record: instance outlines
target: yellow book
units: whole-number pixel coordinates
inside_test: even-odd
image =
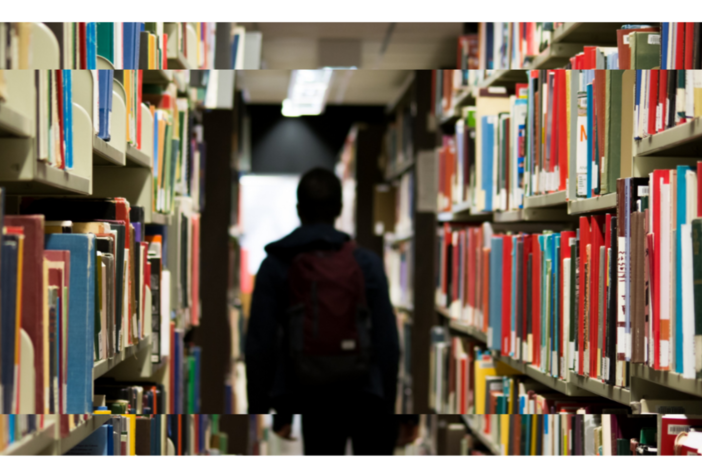
[[[531,440],[530,455],[536,455],[536,446],[537,438],[536,434],[537,430],[537,417],[540,417],[536,415],[531,415],[530,420],[530,424],[532,425],[531,434]]]
[[[20,349],[20,330],[22,303],[22,295],[23,259],[24,235],[18,235],[18,256],[17,277],[16,310],[15,349],[15,362],[14,377],[16,384],[15,389],[19,389]],[[18,395],[13,392],[12,399],[12,404],[15,408],[15,413],[19,413],[20,409],[18,403]],[[40,413],[39,408],[35,408],[36,412]],[[6,391],[12,391],[10,388]]]
[[[509,447],[509,439],[510,429],[511,415],[500,415],[500,430],[502,453],[504,455],[508,455]]]
[[[475,414],[485,414],[487,397],[486,392],[486,378],[490,376],[507,375],[512,375],[519,374],[517,371],[499,361],[495,362],[491,359],[487,360],[477,359],[474,364],[475,382],[475,395],[474,400],[475,410]]]
[[[149,59],[148,61],[149,65],[149,69],[157,69],[155,62],[156,62],[156,36],[153,34],[149,34]]]
[[[135,442],[136,430],[136,415],[130,414],[126,415],[123,415],[129,419],[129,433],[128,448],[128,452],[130,456],[135,456],[136,454]]]

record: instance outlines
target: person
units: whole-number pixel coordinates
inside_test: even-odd
[[[342,209],[342,192],[340,180],[330,170],[315,168],[304,174],[297,187],[297,211],[301,225],[285,237],[266,246],[267,255],[256,276],[245,346],[249,414],[269,413],[272,409],[283,418],[302,413],[306,453],[317,452],[314,440],[323,436],[321,417],[386,417],[394,413],[400,352],[397,325],[390,298],[382,261],[378,255],[353,243],[349,235],[335,229],[334,224]],[[396,438],[395,424],[387,422],[385,433],[388,440]],[[279,432],[284,435],[290,424],[278,423]],[[394,447],[394,440],[383,446]]]

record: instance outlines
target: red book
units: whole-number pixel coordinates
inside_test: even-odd
[[[663,415],[661,418],[661,429],[659,454],[666,456],[675,455],[675,444],[677,436],[682,432],[688,432],[694,427],[702,427],[702,419],[690,417],[682,415]]]
[[[584,339],[585,321],[584,312],[586,303],[585,299],[586,283],[585,285],[586,271],[587,247],[590,243],[590,223],[588,217],[580,217],[579,230],[580,241],[579,244],[579,275],[578,314],[579,323],[578,326],[578,374],[584,375],[584,348],[585,344]]]
[[[650,78],[649,93],[648,100],[649,98],[648,132],[650,136],[656,133],[656,112],[658,101],[658,93],[659,89],[658,84],[659,70],[650,70]]]
[[[163,35],[162,50],[162,67],[163,71],[168,69],[167,60],[167,50],[168,38],[168,34],[164,33]]]
[[[501,355],[509,355],[510,349],[511,319],[511,301],[512,279],[512,264],[513,236],[506,234],[503,238],[503,255],[502,278],[502,300],[501,347]]]
[[[668,91],[668,70],[659,70],[658,73],[659,88],[658,95],[658,108],[656,116],[656,131],[659,132],[665,130],[666,126],[667,107],[668,97],[667,95]]]
[[[697,217],[702,217],[702,183],[698,183],[697,190]],[[702,161],[697,161],[697,171],[698,177],[702,177]]]
[[[458,300],[459,284],[459,262],[460,254],[459,232],[454,230],[451,234],[452,256],[452,272],[451,276],[452,280],[451,303]]]
[[[65,167],[65,147],[63,102],[63,70],[56,70],[55,72],[56,80],[56,87],[55,91],[57,98],[57,104],[58,120],[60,135],[60,144],[61,161],[58,167],[62,169]]]
[[[451,241],[450,234],[450,225],[446,222],[443,227],[444,229],[444,238],[442,248],[442,259],[441,264],[443,267],[443,271],[441,277],[441,291],[443,296],[447,298],[448,292],[448,283],[447,279],[448,275],[448,247]],[[444,300],[441,306],[446,307],[446,301]]]
[[[79,23],[79,35],[78,39],[80,60],[79,69],[87,69],[87,44],[86,23],[84,22]]]
[[[565,352],[563,344],[564,334],[569,332],[564,329],[564,310],[565,306],[563,290],[563,279],[565,275],[569,275],[570,273],[564,270],[564,259],[571,259],[570,245],[569,247],[570,239],[574,238],[576,233],[573,231],[562,231],[560,238],[560,259],[559,270],[561,273],[559,276],[559,298],[560,302],[558,306],[559,308],[559,324],[560,328],[558,332],[559,363],[562,365],[558,369],[564,370],[562,359],[563,360]],[[559,374],[563,374],[561,371]]]
[[[692,70],[694,67],[693,63],[694,37],[694,22],[686,22],[685,25],[685,30],[684,63],[684,70]]]
[[[522,333],[522,339],[524,340],[524,344],[528,344],[529,335],[528,330],[526,315],[528,305],[527,301],[529,292],[528,285],[528,281],[530,273],[527,269],[529,264],[528,263],[529,257],[531,253],[531,246],[532,244],[531,235],[527,234],[523,234],[523,270],[524,274],[522,275],[523,287],[522,286],[523,296],[522,300],[523,308]],[[522,361],[528,362],[528,354],[521,356]],[[523,345],[521,350],[517,350],[521,355],[525,346]]]
[[[528,83],[517,83],[515,86],[515,94],[518,98],[519,97],[523,90],[528,90]]]
[[[482,288],[481,293],[483,316],[483,330],[486,334],[488,332],[488,328],[490,312],[489,303],[489,291],[490,285],[487,279],[490,278],[490,248],[483,248],[482,251],[483,278],[485,278],[481,284]]]
[[[597,46],[584,46],[584,70],[594,70],[596,67],[596,54]]]
[[[475,252],[474,229],[470,228],[467,231],[466,266],[465,284],[466,290],[466,301],[470,314],[469,320],[472,325],[473,323],[473,313],[475,293],[475,286],[474,269],[476,265]]]
[[[44,243],[44,215],[6,215],[4,219],[5,226],[21,227],[24,231],[24,238],[23,253],[21,261],[22,274],[21,295],[21,328],[26,331],[34,346],[35,388],[36,388],[35,413],[40,414],[48,410],[48,394],[44,394],[50,383],[44,381],[44,341],[43,337],[44,321],[44,301],[45,289],[43,281]]]
[[[682,22],[677,22],[679,23],[674,23],[676,27],[675,41],[675,70],[684,70],[685,42],[685,27],[686,23]]]
[[[196,326],[199,325],[199,300],[200,258],[200,214],[194,214],[192,217],[192,270],[192,293],[193,303],[191,307],[192,324]],[[464,264],[464,270],[467,270]]]
[[[541,275],[541,251],[539,239],[540,235],[533,235],[532,238],[532,323],[533,349],[533,365],[540,366],[541,349],[540,322],[541,300],[540,295],[541,287],[540,283]]]
[[[60,354],[58,370],[59,380],[59,403],[60,413],[64,412],[67,397],[64,393],[67,383],[67,344],[64,340],[64,334],[67,338],[67,330],[64,330],[63,325],[67,320],[64,322],[63,317],[68,317],[68,304],[63,299],[63,288],[69,288],[70,268],[70,251],[56,250],[44,250],[44,258],[51,262],[63,262],[63,269],[58,269],[61,276],[62,286],[58,290],[61,303],[61,318],[59,322],[59,344]]]
[[[653,316],[652,320],[653,324],[654,358],[654,368],[660,370],[660,340],[661,336],[660,323],[661,272],[659,267],[661,260],[661,250],[668,247],[662,245],[661,238],[661,210],[669,208],[661,206],[661,184],[669,184],[670,170],[654,170],[652,177],[653,182],[652,193],[653,224],[652,229],[654,243],[653,258],[654,271],[653,280]]]
[[[567,121],[567,105],[566,84],[566,70],[557,70],[556,74],[559,85],[558,92],[558,100],[559,104],[557,114],[557,121],[561,124],[556,127],[558,146],[558,160],[560,176],[559,186],[559,190],[566,190],[566,185],[568,177],[568,134],[564,126]]]

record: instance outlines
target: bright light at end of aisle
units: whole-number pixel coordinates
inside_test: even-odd
[[[324,110],[333,71],[329,69],[324,69],[320,70],[295,70],[291,72],[291,75],[287,98],[282,102],[282,115],[286,117],[298,117],[304,115],[320,115]]]

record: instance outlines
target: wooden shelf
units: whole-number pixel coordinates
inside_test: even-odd
[[[554,390],[567,396],[592,396],[592,392],[579,386],[574,381],[565,381],[543,372],[538,368],[530,364],[518,361],[508,356],[499,355],[499,353],[493,352],[493,357],[498,360],[536,381]]]
[[[95,362],[93,369],[93,379],[96,379],[110,371],[119,364],[131,357],[145,351],[151,349],[151,336],[149,335],[138,343],[138,344],[125,347],[122,352],[110,358]]]
[[[93,135],[93,148],[94,164],[99,165],[109,165],[124,166],[126,159],[125,154],[120,151],[101,138],[96,135]]]
[[[534,59],[529,65],[529,69],[549,69],[560,68],[569,63],[570,58],[583,51],[583,45],[579,44],[553,43],[537,56]]]
[[[30,138],[34,137],[34,127],[32,119],[28,118],[4,104],[0,103],[0,137]]]
[[[666,156],[699,156],[702,151],[702,119],[696,118],[686,123],[663,131],[640,140],[635,140],[634,151],[634,156],[651,156],[655,155]]]
[[[173,57],[169,57],[167,60],[168,68],[170,70],[189,70],[194,67],[192,67],[188,60],[182,52],[183,51],[178,51],[177,56]]]
[[[631,376],[648,381],[667,388],[699,397],[702,397],[702,379],[686,379],[681,375],[673,372],[656,370],[644,364],[636,364],[632,363],[630,367],[631,371]]]
[[[631,394],[630,390],[625,388],[609,385],[599,380],[580,375],[570,370],[570,378],[577,386],[586,390],[596,395],[609,399],[628,406],[631,404]]]
[[[80,176],[73,172],[60,169],[48,165],[42,162],[37,161],[35,174],[31,180],[26,180],[20,179],[18,180],[6,179],[2,177],[10,174],[4,174],[0,175],[0,185],[6,188],[8,194],[17,195],[70,195],[75,194],[86,195],[90,195],[92,191],[92,183],[90,179]]]
[[[535,222],[570,222],[573,220],[564,208],[544,208],[546,209],[525,208],[525,209],[503,212],[494,212],[494,223],[500,223]]]
[[[438,213],[437,218],[438,222],[479,222],[492,221],[493,216],[492,213],[476,213],[472,211],[470,202],[463,202],[452,206],[452,210],[449,212],[444,212]]]
[[[594,212],[610,210],[616,209],[617,199],[617,193],[611,193],[605,195],[584,199],[570,200],[568,204],[568,213],[571,215],[588,214]]]
[[[524,198],[524,208],[537,208],[558,206],[567,204],[566,195],[566,191],[561,191],[552,193],[540,195],[526,196]]]
[[[468,429],[481,443],[487,447],[490,452],[494,455],[501,455],[501,451],[500,447],[493,442],[488,436],[478,429],[473,420],[470,416],[462,415],[461,417],[464,423]]]
[[[126,158],[126,165],[129,166],[152,167],[152,159],[145,153],[136,148],[128,143],[127,147]]]
[[[622,23],[576,22],[568,22],[555,29],[552,43],[575,43],[590,46],[590,45],[605,46],[617,46],[617,41],[616,30],[621,29]]]
[[[32,434],[29,434],[7,447],[0,455],[13,455],[26,456],[44,454],[50,454],[52,446],[55,442],[56,424],[54,421],[47,421],[44,428]]]
[[[516,83],[525,83],[528,81],[527,70],[520,70],[510,69],[508,70],[496,70],[488,77],[480,83],[478,84],[477,88],[485,88],[503,86],[508,88],[508,90],[513,90]]]
[[[168,70],[143,70],[143,84],[152,84],[165,85],[169,84],[172,80],[172,71]]]
[[[476,327],[464,324],[458,321],[452,320],[449,325],[450,330],[454,331],[461,334],[468,336],[484,343],[487,341],[486,334],[481,330]]]

